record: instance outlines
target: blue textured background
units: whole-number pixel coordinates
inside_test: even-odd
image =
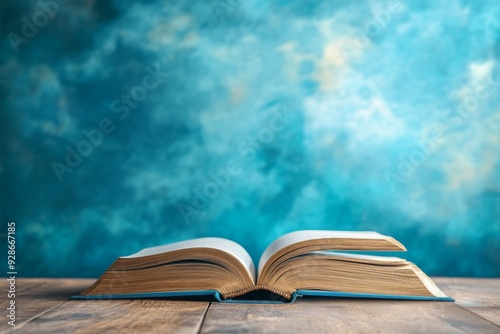
[[[1,191],[2,251],[5,255],[6,221],[16,220],[19,276],[99,276],[115,258],[151,246],[202,236],[221,236],[240,242],[257,261],[267,244],[285,232],[300,229],[375,230],[398,238],[410,251],[404,255],[432,275],[500,276],[500,110],[499,106],[500,6],[499,1],[402,1],[393,5],[385,1],[278,1],[217,0],[211,1],[162,1],[151,3],[107,1],[67,2],[44,22],[43,5],[35,1],[3,1],[0,5],[2,43],[0,57]],[[96,134],[90,148],[84,133],[104,124],[110,133]],[[37,33],[24,27],[23,17],[38,22]],[[80,161],[75,156],[66,161],[68,150],[80,150]],[[158,69],[162,74],[152,81],[148,75]],[[138,101],[126,100],[131,93]]]

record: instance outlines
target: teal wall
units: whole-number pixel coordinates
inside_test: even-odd
[[[2,42],[0,46],[0,146],[1,246],[5,255],[7,221],[15,220],[17,228],[17,265],[19,276],[94,277],[103,272],[117,256],[134,253],[142,248],[202,236],[228,237],[242,244],[256,261],[269,242],[285,232],[301,229],[375,230],[395,237],[408,247],[407,257],[431,275],[500,276],[500,111],[499,107],[500,1],[262,1],[238,0],[189,1],[101,1],[89,2],[45,0],[37,1],[5,1],[0,4]]]

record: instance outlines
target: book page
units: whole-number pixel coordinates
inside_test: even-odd
[[[123,256],[120,258],[136,258],[170,252],[184,249],[195,248],[208,248],[220,250],[229,254],[235,258],[242,264],[254,281],[256,280],[256,272],[254,264],[249,254],[242,246],[235,242],[224,238],[208,237],[206,238],[198,238],[174,243],[150,248],[146,248],[130,256]]]
[[[273,254],[281,249],[291,245],[305,241],[317,239],[345,239],[360,240],[359,248],[354,248],[351,250],[370,250],[365,247],[364,248],[361,240],[371,239],[374,240],[381,240],[392,239],[392,242],[401,250],[406,250],[403,245],[391,238],[380,234],[376,232],[366,231],[343,231],[321,230],[303,230],[289,233],[282,236],[277,239],[269,245],[260,258],[258,272],[260,273],[265,264]],[[336,248],[332,247],[332,251]]]
[[[398,257],[390,256],[384,256],[372,255],[360,254],[346,253],[331,251],[314,251],[303,256],[314,255],[319,255],[326,256],[331,259],[342,261],[362,263],[376,264],[383,265],[396,265],[406,264],[410,263],[406,260]]]

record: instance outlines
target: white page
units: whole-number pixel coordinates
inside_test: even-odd
[[[244,267],[255,282],[256,278],[256,273],[254,264],[248,252],[240,245],[233,241],[222,238],[209,237],[207,238],[200,238],[183,241],[160,246],[148,248],[146,248],[130,256],[124,256],[120,258],[135,258],[180,250],[182,249],[199,248],[207,248],[221,250],[235,257]]]
[[[343,231],[321,230],[304,230],[300,231],[297,231],[285,234],[277,239],[268,246],[260,258],[258,269],[260,273],[264,265],[274,253],[280,249],[296,243],[308,240],[321,239],[329,238],[330,239],[385,239],[387,237],[376,232],[366,231]]]
[[[372,264],[372,263],[383,264],[407,264],[408,262],[407,260],[397,257],[360,254],[349,253],[330,251],[315,251],[308,253],[307,257],[310,254],[314,255],[327,256],[332,259],[343,260],[349,262],[358,262]]]

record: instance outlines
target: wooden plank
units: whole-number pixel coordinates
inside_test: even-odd
[[[88,279],[18,279],[16,283],[16,330],[25,333],[46,333],[101,332],[105,331],[118,332],[165,332],[166,330],[178,333],[197,333],[200,327],[209,304],[208,302],[184,302],[161,300],[124,300],[72,301],[68,300],[70,296],[77,294],[92,284],[96,280]],[[0,332],[6,332],[13,329],[6,321],[1,321],[0,326]],[[10,301],[2,297],[0,304],[4,311]],[[0,285],[1,291],[6,291],[7,283],[4,279]]]
[[[103,332],[116,333],[198,333],[209,304],[208,302],[175,301],[147,299],[143,300],[75,300],[69,301],[62,305],[23,325],[21,329],[23,333],[99,333]]]
[[[486,319],[500,326],[500,279],[466,278],[433,278],[436,284],[447,294],[454,298],[457,304]]]
[[[235,304],[213,303],[208,310],[209,302],[185,302],[161,300],[124,300],[68,301],[69,296],[76,294],[91,284],[94,280],[60,279],[19,279],[16,283],[16,328],[23,333],[57,332],[61,333],[84,332],[167,332],[196,333],[201,329],[203,333],[253,332],[257,333],[306,332],[330,333],[335,332],[463,332],[500,333],[498,323],[500,296],[500,280],[486,279],[461,279],[435,278],[436,283],[446,292],[456,299],[458,303],[353,299],[340,299],[318,298],[300,299],[294,304],[271,305],[267,304]],[[11,330],[6,321],[1,321],[0,332]],[[4,279],[0,283],[0,289],[7,292],[7,283]],[[0,304],[3,310],[8,304],[8,300],[1,298]]]
[[[500,333],[500,327],[491,323],[453,303],[445,302],[403,301],[354,299],[301,298],[293,304],[276,305],[212,303],[202,328],[202,333],[284,333],[381,333],[424,332],[461,333],[465,332],[476,333]]]
[[[68,279],[37,279],[17,278],[16,283],[15,301],[16,309],[16,327],[20,326],[27,321],[63,303],[68,300],[69,296],[79,293],[86,287],[96,280]],[[7,281],[4,277],[0,282],[0,288],[1,294],[5,296],[0,299],[0,306],[2,317],[0,324],[0,331],[8,330],[13,328],[7,322],[7,309],[11,300],[7,298],[8,285]]]

